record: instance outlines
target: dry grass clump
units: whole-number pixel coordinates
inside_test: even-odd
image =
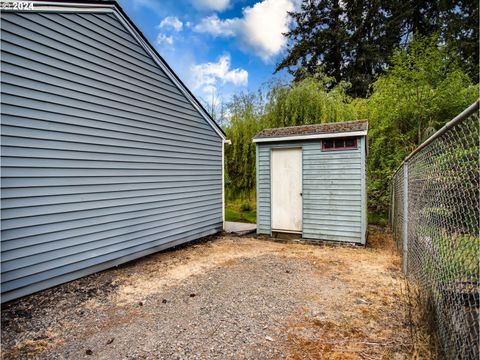
[[[429,301],[416,285],[410,282],[404,281],[402,288],[402,297],[405,303],[405,309],[409,321],[409,325],[410,336],[412,340],[412,359],[429,359],[434,360],[443,358],[438,340],[435,335],[434,326],[433,309],[428,306]]]
[[[54,348],[63,342],[59,337],[57,333],[47,330],[40,336],[34,337],[33,339],[29,339],[29,338],[19,341],[16,345],[9,349],[1,349],[1,359],[15,359],[34,358],[44,351],[48,349]]]

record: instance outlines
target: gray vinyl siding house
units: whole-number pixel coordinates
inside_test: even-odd
[[[29,11],[1,11],[1,101],[1,187],[1,289],[3,302],[96,272],[169,247],[219,232],[223,227],[223,156],[225,135],[115,2],[100,2],[67,4],[42,2]]]
[[[367,135],[368,125],[366,121],[322,124],[264,130],[253,138],[256,145],[257,233],[271,235],[277,232],[298,233],[305,239],[333,241],[365,244],[367,219],[366,202],[366,177]]]

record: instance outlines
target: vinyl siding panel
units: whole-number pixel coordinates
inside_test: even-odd
[[[104,269],[168,247],[222,231],[222,140],[197,110],[113,14],[33,12],[15,13],[3,12],[2,17],[2,145],[1,149],[2,183],[2,266],[2,301],[6,301]]]

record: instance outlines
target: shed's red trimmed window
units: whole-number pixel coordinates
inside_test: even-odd
[[[355,138],[337,138],[333,139],[327,139],[322,141],[322,150],[342,150],[357,149],[357,139]]]

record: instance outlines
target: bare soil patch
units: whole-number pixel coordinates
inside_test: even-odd
[[[284,243],[256,239],[221,236],[210,240],[155,254],[137,261],[29,296],[2,306],[2,359],[34,358],[57,359],[69,358],[82,359],[277,359],[404,359],[413,357],[413,346],[408,326],[408,305],[403,295],[403,279],[400,269],[400,260],[388,235],[377,231],[370,238],[370,245],[365,248]]]

